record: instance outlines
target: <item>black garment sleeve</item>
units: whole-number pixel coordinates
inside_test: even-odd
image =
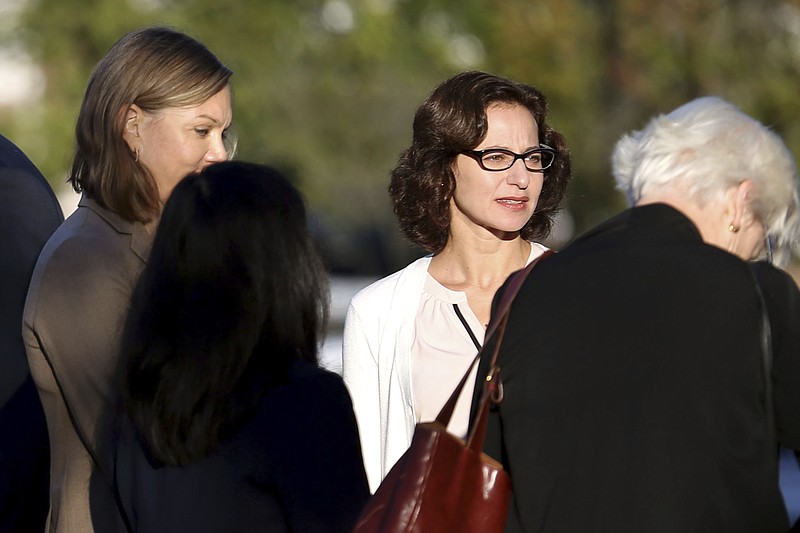
[[[764,263],[754,263],[753,268],[758,279],[766,302],[771,326],[773,353],[772,376],[777,435],[780,445],[800,452],[800,291],[792,278],[785,272]]]

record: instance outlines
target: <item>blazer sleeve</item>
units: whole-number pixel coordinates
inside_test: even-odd
[[[112,398],[112,381],[118,357],[120,336],[133,287],[143,262],[131,254],[124,243],[109,242],[97,235],[85,235],[78,238],[68,238],[45,249],[34,274],[24,313],[23,333],[29,364],[47,412],[58,413],[65,409],[89,441],[93,441],[96,427],[104,408]],[[52,435],[51,440],[58,446],[60,435]]]
[[[764,265],[757,270],[767,306],[772,332],[773,356],[772,378],[777,435],[780,445],[800,452],[800,292],[794,281],[786,272]]]
[[[382,479],[381,443],[382,439],[381,428],[378,354],[377,350],[376,328],[368,330],[357,307],[351,302],[346,317],[343,336],[342,364],[343,378],[351,396],[359,432],[364,465],[369,483],[370,490],[374,493]]]

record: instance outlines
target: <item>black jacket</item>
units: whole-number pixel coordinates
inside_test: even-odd
[[[184,467],[167,466],[153,462],[144,451],[129,422],[124,421],[116,451],[115,480],[118,501],[124,509],[132,530],[141,533],[179,532],[208,533],[270,532],[349,533],[369,494],[352,403],[340,376],[305,363],[295,362],[290,365],[288,382],[269,388],[261,399],[256,413],[211,455]],[[126,532],[125,526],[103,479],[95,473],[92,479],[91,511],[95,532]]]
[[[490,417],[485,451],[501,460],[511,475],[514,493],[507,531],[544,532],[600,531],[615,532],[755,532],[785,531],[789,525],[778,484],[775,443],[768,438],[760,329],[761,307],[753,270],[759,271],[771,322],[774,351],[774,402],[779,442],[790,449],[800,450],[800,292],[788,274],[766,265],[756,267],[704,242],[694,225],[679,212],[661,203],[628,210],[585,234],[534,268],[513,304],[499,359],[506,399]]]

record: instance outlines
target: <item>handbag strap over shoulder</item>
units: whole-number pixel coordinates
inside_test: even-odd
[[[554,253],[551,249],[546,251],[535,259],[524,268],[511,275],[506,288],[499,302],[494,315],[487,329],[483,346],[487,345],[487,341],[496,333],[498,334],[489,368],[495,368],[497,357],[502,340],[502,334],[505,328],[506,318],[512,303],[529,273],[540,260]],[[436,421],[447,427],[458,399],[469,378],[471,371],[481,358],[484,348],[481,348],[476,355],[462,378],[436,417]]]
[[[493,404],[499,404],[502,400],[502,390],[499,376],[500,370],[496,363],[497,358],[505,331],[508,319],[508,314],[504,314],[502,318],[497,330],[497,336],[489,368],[489,373],[486,377],[478,409],[469,434],[467,440],[466,447],[479,454],[482,450],[487,427],[489,407]]]

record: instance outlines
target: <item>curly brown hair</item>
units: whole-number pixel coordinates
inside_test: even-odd
[[[488,126],[487,109],[496,104],[518,105],[527,108],[536,120],[540,142],[556,149],[557,156],[552,166],[544,171],[544,181],[535,212],[519,233],[525,240],[540,239],[548,236],[552,228],[554,217],[565,195],[571,171],[570,156],[563,136],[546,123],[548,104],[543,94],[534,87],[480,71],[468,71],[456,75],[438,85],[417,110],[414,118],[412,144],[400,154],[397,166],[392,170],[389,191],[401,229],[413,243],[434,254],[440,253],[449,239],[450,219],[449,201],[455,188],[454,161],[460,151],[474,149],[485,138]]]

